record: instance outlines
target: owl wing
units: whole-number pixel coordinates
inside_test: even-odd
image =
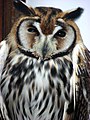
[[[87,69],[89,77],[88,75],[87,80],[86,88],[88,89],[86,89],[87,91],[88,105],[89,115],[89,120],[90,120],[90,51],[86,50],[85,52],[87,57]]]
[[[74,105],[77,106],[78,106],[77,108],[80,109],[80,108],[82,109],[84,109],[84,114],[83,112],[83,110],[81,114],[84,115],[85,111],[88,115],[88,110],[90,111],[90,107],[89,104],[86,103],[90,103],[90,52],[85,46],[83,43],[80,43],[76,45],[73,51],[73,58],[72,56],[73,62],[73,80],[72,84],[73,88],[74,101]],[[89,109],[85,109],[83,108],[88,108],[85,106],[88,106]],[[79,106],[81,107],[79,108]],[[75,105],[76,104],[78,105]],[[78,112],[77,113],[78,115]]]
[[[7,45],[6,41],[2,41],[0,44],[0,78],[1,80],[1,75],[3,70],[6,59],[8,55],[9,50],[8,43]],[[0,120],[9,120],[9,118],[7,114],[7,110],[2,96],[0,91]]]
[[[75,51],[77,55],[76,54],[76,61],[74,61],[75,63],[74,62],[75,66],[74,67],[75,73],[77,77],[80,81],[80,84],[82,84],[83,92],[85,98],[89,101],[90,99],[90,51],[82,44],[79,45],[75,47],[79,47],[74,49],[76,50]],[[73,58],[74,60],[75,58],[75,57]]]
[[[2,71],[7,57],[8,56],[9,48],[7,42],[5,40],[1,42],[0,45],[0,79],[1,77]]]
[[[90,120],[90,51],[87,49],[85,49],[85,59],[86,57],[85,61],[84,65],[85,63],[85,67],[82,67],[81,72],[82,73],[81,78],[83,90],[83,93],[86,99],[87,99],[88,105],[89,119],[87,120]]]
[[[85,54],[87,59],[86,62],[86,67],[88,75],[87,76],[87,82],[86,86],[88,94],[87,93],[88,97],[87,95],[89,103],[90,101],[90,51],[86,49]]]
[[[0,91],[0,120],[10,120],[8,116],[8,113],[6,107],[4,103],[3,97],[2,96]]]

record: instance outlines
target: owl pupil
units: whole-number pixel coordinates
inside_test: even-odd
[[[39,32],[36,27],[33,26],[33,27],[28,28],[28,32],[33,34],[37,34],[35,35],[39,36]]]
[[[60,30],[54,35],[57,37],[65,37],[66,33],[64,30]]]
[[[34,28],[30,28],[29,27],[28,32],[36,32],[36,29]]]

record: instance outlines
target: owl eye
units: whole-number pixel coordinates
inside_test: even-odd
[[[38,37],[39,33],[39,32],[36,27],[32,26],[28,28],[28,32],[32,34],[36,34]]]
[[[55,37],[65,37],[66,35],[66,34],[65,30],[62,30],[62,29],[58,31],[55,35]]]

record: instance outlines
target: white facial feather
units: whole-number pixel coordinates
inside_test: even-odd
[[[25,48],[30,49],[29,45],[30,39],[29,41],[30,38],[29,37],[28,26],[33,22],[31,20],[27,20],[21,23],[18,33],[19,31],[19,38],[21,43]]]

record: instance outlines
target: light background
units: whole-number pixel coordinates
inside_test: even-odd
[[[75,8],[80,7],[84,8],[84,13],[82,15],[76,22],[80,29],[83,40],[88,49],[90,50],[90,0],[26,0],[27,4],[33,6],[31,7],[41,6],[54,7],[62,9],[63,11],[66,10],[72,9]]]

